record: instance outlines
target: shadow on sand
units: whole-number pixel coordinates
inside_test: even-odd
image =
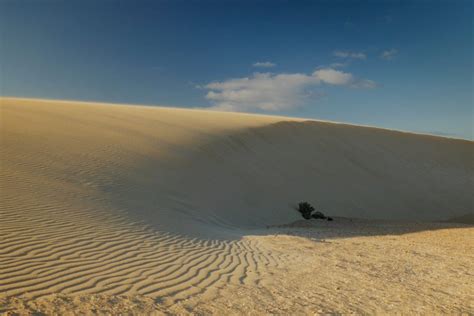
[[[395,236],[426,231],[432,231],[444,229],[457,229],[474,228],[474,223],[422,222],[398,221],[359,219],[353,218],[335,217],[334,221],[330,222],[323,220],[299,220],[288,224],[271,226],[267,228],[268,234],[282,234],[303,236],[307,234],[316,239],[335,239],[357,237],[363,237],[391,235]]]
[[[247,235],[271,234],[276,231],[283,232],[287,229],[316,229],[327,238],[338,238],[392,234],[397,235],[426,230],[472,227],[470,225],[441,222],[448,218],[465,223],[461,215],[472,212],[473,198],[471,193],[474,166],[469,158],[474,149],[473,142],[364,127],[313,121],[283,121],[262,127],[245,129],[238,132],[206,137],[186,148],[170,148],[179,159],[167,161],[149,159],[134,165],[138,168],[125,173],[129,176],[116,179],[115,184],[104,189],[104,194],[135,221],[142,222],[161,231],[192,237],[211,239],[237,239]],[[293,222],[301,217],[288,206],[299,201],[309,201],[330,216],[337,216],[334,222],[308,221]],[[350,218],[366,218],[371,220],[359,220]],[[293,223],[276,227],[280,223]],[[388,221],[374,220],[381,217]],[[473,215],[465,215],[469,220]]]

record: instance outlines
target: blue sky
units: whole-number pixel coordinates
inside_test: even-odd
[[[315,118],[473,139],[473,96],[472,1],[189,1],[17,1],[0,0],[0,95],[8,96],[166,105],[182,107],[211,107],[216,109]]]

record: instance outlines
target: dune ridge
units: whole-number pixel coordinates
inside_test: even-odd
[[[23,297],[27,300],[38,300],[54,294],[69,295],[134,295],[152,298],[164,306],[191,301],[205,295],[210,301],[222,292],[241,287],[267,289],[274,282],[272,275],[303,258],[300,253],[290,251],[284,242],[280,248],[268,242],[268,237],[255,237],[279,232],[265,226],[289,223],[300,217],[292,208],[297,201],[308,200],[332,215],[373,219],[435,221],[458,217],[468,218],[473,209],[473,142],[341,124],[277,117],[193,110],[2,98],[0,102],[1,127],[0,216],[0,298]]]

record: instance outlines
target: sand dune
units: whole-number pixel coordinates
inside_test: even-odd
[[[365,127],[289,118],[182,109],[3,98],[1,104],[0,302],[9,308],[26,312],[28,308],[13,300],[19,297],[27,301],[48,300],[53,294],[85,298],[84,303],[93,295],[140,297],[143,302],[150,298],[161,307],[182,314],[196,309],[205,312],[249,312],[240,308],[225,308],[225,297],[242,295],[238,291],[244,289],[265,301],[265,297],[283,297],[295,289],[290,286],[287,294],[270,294],[272,286],[282,292],[286,288],[273,277],[279,273],[293,271],[292,284],[297,276],[305,278],[289,267],[302,260],[303,247],[291,250],[286,245],[301,245],[300,237],[268,237],[290,228],[264,228],[269,225],[286,224],[300,218],[292,208],[300,200],[308,200],[334,216],[389,220],[443,221],[455,218],[473,218],[473,142]],[[472,307],[466,305],[472,295],[468,284],[452,284],[446,281],[457,274],[471,278],[466,257],[450,264],[459,268],[455,271],[439,268],[445,282],[456,289],[432,304],[435,311],[465,311]],[[450,255],[471,250],[468,236],[473,230],[465,225],[444,224],[434,227],[424,224],[403,232],[424,239],[423,230],[452,231],[451,246],[461,239],[467,249],[455,248]],[[331,311],[364,311],[357,303],[345,306],[319,302]],[[272,312],[313,312],[315,305],[294,306]],[[335,235],[323,237],[348,240],[368,234],[357,232],[353,236]],[[312,254],[305,262],[313,264],[323,264]],[[258,312],[271,312],[255,306],[259,302],[247,301]],[[433,254],[444,258],[444,252],[434,246]],[[331,230],[348,230],[338,222]],[[341,262],[341,256],[333,256],[331,263]],[[202,302],[209,302],[210,310],[202,306]],[[374,253],[381,250],[371,243]],[[383,246],[390,250],[390,241]],[[386,235],[377,231],[374,236]]]

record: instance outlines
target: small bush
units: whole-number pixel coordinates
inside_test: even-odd
[[[329,221],[333,221],[333,218],[325,216],[322,212],[318,211],[315,211],[315,209],[312,205],[307,202],[300,202],[297,208],[298,212],[302,215],[302,217],[308,220],[312,218],[317,219],[325,219]]]
[[[305,219],[311,219],[311,213],[315,210],[313,206],[307,202],[300,202],[298,205],[298,209],[297,209]]]

